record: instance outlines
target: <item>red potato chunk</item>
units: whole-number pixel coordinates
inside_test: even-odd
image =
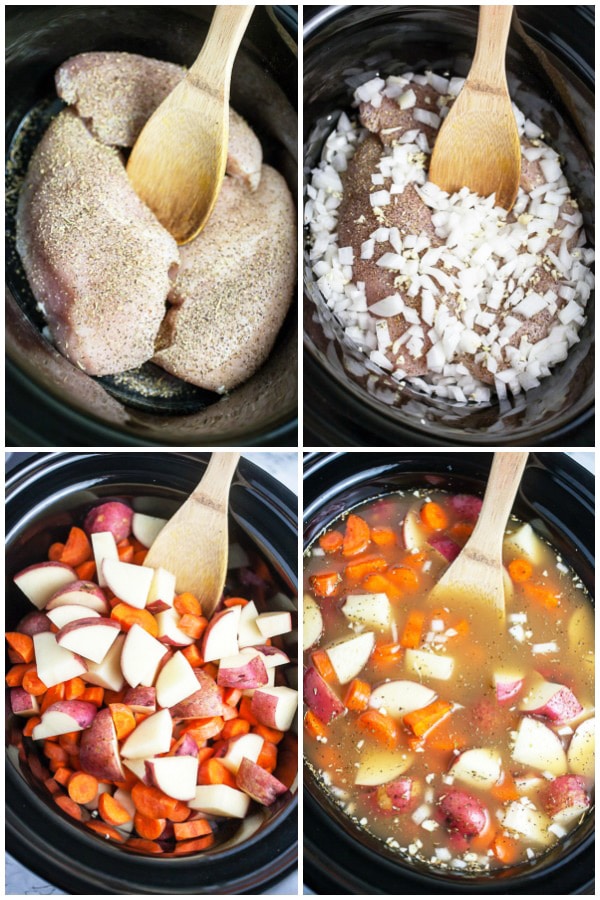
[[[483,500],[475,495],[463,494],[458,494],[450,497],[449,502],[451,508],[460,519],[470,522],[476,521],[481,510]]]
[[[421,793],[421,788],[419,782],[412,778],[407,776],[403,776],[385,784],[381,785],[376,789],[375,794],[376,801],[378,806],[381,811],[390,813],[409,812],[414,809]]]
[[[34,610],[23,617],[18,624],[15,630],[20,633],[31,636],[40,633],[47,632],[52,630],[52,624],[44,612]]]
[[[236,775],[236,781],[237,787],[259,803],[265,806],[271,806],[280,795],[287,792],[287,787],[274,776],[248,758],[244,757],[241,762]]]
[[[458,790],[451,790],[440,799],[438,807],[443,821],[448,829],[466,837],[472,837],[481,833],[487,825],[488,817],[485,809],[476,797],[464,791]]]
[[[337,716],[345,712],[345,706],[312,665],[304,673],[304,701],[309,708],[324,724],[328,724]]]
[[[430,538],[428,542],[431,547],[445,558],[448,562],[452,562],[457,557],[460,552],[461,548],[455,541],[450,538],[435,535]]]
[[[541,800],[545,812],[552,817],[572,813],[575,817],[589,808],[590,800],[586,787],[586,782],[582,777],[568,774],[555,778],[542,793]]]
[[[87,515],[84,522],[84,530],[89,534],[104,532],[111,532],[117,542],[128,538],[131,533],[131,523],[133,515],[133,509],[120,501],[110,501],[93,508]]]

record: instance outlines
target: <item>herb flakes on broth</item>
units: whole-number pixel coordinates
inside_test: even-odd
[[[435,608],[427,601],[430,590],[470,536],[482,505],[477,496],[430,491],[388,494],[352,510],[326,530],[305,554],[304,641],[305,756],[319,784],[355,824],[404,857],[419,860],[441,869],[476,873],[536,859],[576,827],[591,807],[594,775],[594,623],[591,601],[579,577],[530,525],[510,518],[504,540],[506,628],[500,631],[493,610],[473,606],[458,596],[452,606]]]

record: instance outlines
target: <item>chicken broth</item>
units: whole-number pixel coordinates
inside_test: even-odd
[[[496,612],[458,600],[450,607],[432,607],[427,595],[473,531],[482,502],[476,496],[421,491],[387,495],[360,507],[331,525],[307,552],[305,568],[304,644],[305,652],[305,756],[318,781],[354,822],[397,852],[445,869],[479,872],[537,858],[574,828],[589,809],[593,784],[594,623],[591,602],[580,579],[528,524],[510,519],[504,541],[506,624],[500,627]]]

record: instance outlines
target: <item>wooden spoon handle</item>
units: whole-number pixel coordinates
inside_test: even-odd
[[[500,452],[495,453],[487,484],[482,510],[474,530],[469,540],[470,547],[485,550],[489,555],[491,541],[498,541],[502,544],[506,526],[528,457],[528,452]],[[494,503],[488,503],[488,496],[494,497]]]
[[[226,507],[227,503],[230,485],[240,457],[240,453],[232,452],[213,452],[210,459],[206,470],[200,482],[190,496],[197,501],[211,506]]]
[[[221,98],[224,89],[228,90],[232,69],[236,54],[254,9],[254,5],[234,6],[216,5],[209,30],[201,51],[188,73],[187,78],[195,86],[205,89],[207,85],[217,90]]]
[[[512,17],[513,6],[480,6],[477,42],[472,66],[469,73],[469,81],[473,86],[476,84],[503,90],[507,89],[505,70],[505,61],[506,49]]]

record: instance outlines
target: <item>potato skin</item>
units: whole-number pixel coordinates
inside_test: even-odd
[[[116,733],[110,709],[106,708],[98,712],[89,728],[83,731],[80,746],[80,761],[82,769],[86,772],[98,778],[109,779],[113,781],[123,781],[125,777],[119,757]]]
[[[482,832],[486,826],[488,818],[486,811],[477,798],[465,791],[453,790],[445,794],[439,801],[439,809],[445,824],[450,831],[454,831],[466,837],[472,837]]]
[[[133,511],[129,506],[119,501],[109,501],[91,509],[84,520],[84,530],[89,534],[111,531],[117,543],[129,537],[131,533],[131,523]]]
[[[555,816],[563,810],[575,806],[586,808],[590,805],[590,799],[587,792],[585,780],[580,776],[569,774],[556,777],[543,792],[541,799],[544,810],[550,816]]]

